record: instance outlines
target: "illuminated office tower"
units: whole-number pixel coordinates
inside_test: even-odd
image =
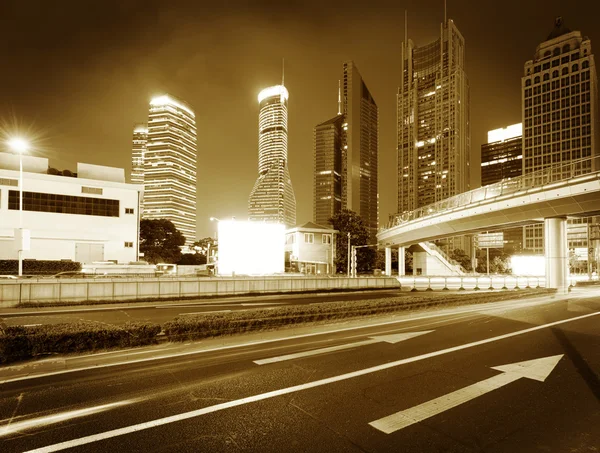
[[[464,39],[452,20],[448,20],[440,29],[440,37],[435,41],[417,48],[411,39],[402,43],[402,82],[397,94],[398,170],[398,213],[407,212],[469,190],[470,131],[469,116],[469,87],[465,72]]]
[[[469,108],[470,102],[468,81],[465,71],[465,40],[451,19],[440,25],[440,35],[438,39],[428,44],[418,47],[406,36],[402,45],[401,68],[402,80],[397,93],[398,213],[405,213],[470,190],[470,131]],[[466,251],[470,247],[462,240],[457,242],[447,241],[447,249],[460,248]]]
[[[144,184],[144,157],[146,150],[148,135],[148,129],[147,124],[138,124],[134,125],[132,155],[131,184]]]
[[[518,123],[507,127],[494,130],[488,132],[488,141],[481,148],[481,185],[484,186],[502,181],[502,180],[511,179],[522,175],[522,124]]]
[[[342,99],[342,107],[341,112],[344,117],[342,129],[342,206],[359,214],[362,218],[370,233],[371,241],[375,240],[378,227],[378,119],[378,107],[356,66],[351,60],[343,64]]]
[[[186,238],[186,245],[191,246],[196,238],[196,195],[197,141],[195,115],[191,108],[182,101],[169,95],[165,95],[151,99],[149,111],[147,143],[144,158],[144,189],[143,218],[148,219],[169,219]]]
[[[553,176],[559,179],[571,177],[597,170],[597,160],[590,159],[598,156],[598,89],[596,69],[590,40],[582,36],[580,32],[568,30],[560,17],[555,20],[555,26],[545,41],[538,45],[533,60],[525,62],[522,80],[522,111],[524,131],[523,142],[523,175],[531,175],[533,184],[537,182],[534,172],[542,171],[550,166],[560,166],[561,170],[553,170]],[[592,218],[570,220],[568,225],[569,247],[572,251],[580,249],[587,255],[587,224],[592,222]],[[544,253],[543,228],[542,224],[526,227],[525,248],[536,253]],[[561,166],[562,162],[570,164]]]
[[[259,175],[249,197],[249,220],[283,223],[288,227],[293,227],[296,223],[296,202],[288,168],[288,155],[287,151],[288,135],[288,91],[282,84],[263,89],[258,95],[259,109],[258,160],[258,169]]]
[[[489,131],[487,143],[483,144],[481,148],[481,185],[484,186],[512,179],[522,175],[522,124],[520,123]],[[524,227],[515,227],[502,230],[504,242],[503,254],[511,254],[521,252],[523,248]]]

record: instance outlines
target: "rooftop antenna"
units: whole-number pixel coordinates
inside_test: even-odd
[[[447,20],[447,0],[444,0],[444,24],[446,24]]]
[[[341,83],[339,79],[338,81],[338,115],[342,114],[341,113]]]
[[[408,38],[407,23],[407,10],[405,10],[405,45],[407,45]]]
[[[284,86],[284,75],[285,65],[285,61],[283,57],[282,60],[282,86]]]

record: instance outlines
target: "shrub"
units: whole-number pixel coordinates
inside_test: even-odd
[[[311,305],[304,305],[277,307],[272,309],[260,309],[254,310],[180,317],[168,322],[163,326],[166,337],[171,341],[181,341],[194,340],[214,336],[275,328],[280,326],[307,322],[315,322],[336,319],[353,318],[372,315],[389,313],[411,309],[444,305],[500,301],[514,296],[514,291],[482,294],[453,294],[443,295],[437,294],[433,297],[429,295],[407,297],[403,296],[376,300],[333,302]],[[539,295],[541,291],[535,291],[526,295]],[[521,297],[527,297],[524,293]]]
[[[48,274],[52,275],[60,272],[71,271],[77,271],[81,270],[81,266],[80,262],[49,260],[23,260],[23,274],[39,275]],[[18,274],[18,260],[0,260],[0,274]]]
[[[148,323],[129,323],[122,326],[116,326],[82,322],[73,324],[58,324],[27,327],[19,326],[6,327],[0,335],[0,363],[29,358],[44,354],[55,353],[67,353],[89,351],[119,347],[141,346],[156,343],[156,337],[161,329],[159,325]]]

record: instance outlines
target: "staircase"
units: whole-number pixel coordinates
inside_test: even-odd
[[[443,264],[454,275],[466,275],[467,273],[463,267],[455,260],[451,258],[440,248],[432,242],[420,242],[419,245],[426,252],[431,256],[437,258],[439,262]]]

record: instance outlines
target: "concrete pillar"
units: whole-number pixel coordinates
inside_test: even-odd
[[[391,276],[392,262],[392,251],[391,247],[386,247],[385,250],[385,275],[387,276]]]
[[[568,262],[567,227],[567,221],[565,216],[558,218],[544,218],[545,263],[546,285],[547,288],[553,288],[557,289],[559,293],[567,293],[569,285],[568,278],[569,273]]]
[[[399,247],[398,250],[398,275],[400,276],[404,276],[405,274],[405,247]]]

